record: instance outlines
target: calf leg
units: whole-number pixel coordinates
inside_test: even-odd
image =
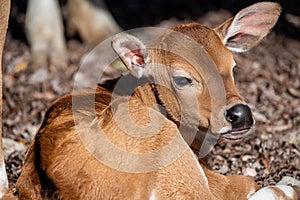
[[[216,198],[217,199],[227,199],[234,200],[247,199],[257,191],[258,187],[256,183],[251,179],[245,176],[239,175],[235,175],[225,176],[212,171],[207,169],[206,167],[202,165],[202,166],[207,177],[210,189],[212,193]]]
[[[68,10],[69,14],[68,23],[68,30],[73,30],[69,32],[73,32],[78,31],[82,39],[86,42],[90,44],[96,44],[101,41],[112,35],[117,33],[121,31],[121,29],[116,22],[112,16],[106,8],[104,2],[99,1],[97,6],[93,5],[87,0],[68,0]]]
[[[57,0],[29,0],[27,9],[25,26],[28,40],[31,46],[32,58],[32,67],[37,68],[44,65],[51,64],[60,67],[66,66],[67,57],[66,56],[66,47],[65,43],[64,32],[60,10]]]
[[[270,186],[262,188],[249,198],[249,200],[259,200],[263,199],[274,200],[280,199],[281,200],[298,200],[297,194],[293,187],[292,186],[284,185],[277,185],[275,186]]]
[[[225,176],[214,172],[207,169],[203,166],[205,173],[207,177],[210,189],[215,197],[218,199],[227,199],[236,200],[240,199],[259,200],[275,200],[279,199],[286,200],[299,200],[299,191],[300,182],[296,184],[294,183],[289,183],[284,181],[274,186],[270,186],[262,188],[258,190],[258,187],[254,181],[246,176],[238,175]]]
[[[291,199],[296,200],[300,198],[300,181],[297,180],[291,177],[285,177],[277,184],[278,185],[265,187],[261,189],[252,196],[251,196],[250,200],[267,199],[271,199],[269,200],[276,199],[290,200]]]

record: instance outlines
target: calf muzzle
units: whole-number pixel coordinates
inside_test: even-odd
[[[254,123],[254,120],[252,116],[252,113],[248,105],[242,104],[237,104],[233,106],[230,109],[226,110],[224,114],[227,121],[231,124],[232,128],[231,130],[223,134],[225,138],[232,139],[239,139],[243,136],[250,130]]]

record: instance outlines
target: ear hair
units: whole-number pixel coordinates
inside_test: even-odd
[[[281,11],[281,7],[278,3],[268,2],[260,2],[262,3],[257,3],[246,8],[237,13],[234,17],[228,20],[215,29],[218,32],[222,39],[224,44],[231,50],[237,52],[241,52],[246,51],[250,49],[256,45],[266,36],[276,23],[279,17]]]
[[[113,37],[112,42],[112,47],[122,60],[129,71],[135,76],[139,78],[141,78],[143,74],[145,65],[149,62],[149,56],[145,45],[137,38],[131,35],[123,33],[122,33]]]

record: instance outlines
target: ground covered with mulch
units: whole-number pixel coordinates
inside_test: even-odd
[[[261,186],[277,183],[284,176],[290,176],[300,180],[300,41],[287,37],[279,33],[273,32],[259,46],[246,53],[235,55],[238,67],[235,73],[237,86],[242,94],[252,107],[256,121],[256,125],[249,136],[237,143],[221,143],[216,146],[208,160],[209,165],[216,171],[223,174],[242,174],[250,176]],[[35,71],[30,70],[30,50],[26,41],[13,38],[9,30],[4,51],[3,64],[3,79],[4,83],[3,106],[3,131],[6,166],[12,190],[20,173],[25,152],[41,122],[46,109],[55,99],[73,90],[73,76],[79,68],[81,57],[92,49],[76,39],[69,39],[67,43],[69,55],[69,66],[64,69],[58,69],[54,66],[48,66]],[[202,23],[213,25],[226,19],[231,13],[224,11],[209,13],[197,20]],[[161,24],[167,25],[179,22],[175,20],[169,20]]]

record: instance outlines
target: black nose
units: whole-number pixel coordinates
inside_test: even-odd
[[[237,104],[225,111],[225,116],[226,120],[232,124],[232,128],[235,129],[249,128],[253,125],[254,121],[252,117],[251,111],[249,107],[249,106],[242,104]]]

